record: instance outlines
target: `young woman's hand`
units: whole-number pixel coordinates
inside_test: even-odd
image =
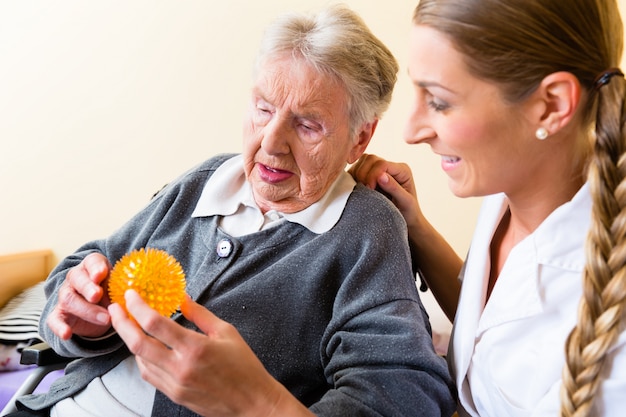
[[[397,206],[405,219],[409,228],[419,225],[419,221],[421,216],[421,212],[417,198],[416,190],[411,169],[407,164],[391,162],[371,154],[364,154],[357,162],[350,167],[349,172],[357,181],[362,183],[369,188],[376,189],[391,198],[392,202]]]
[[[135,291],[130,290],[125,293],[126,306],[133,318],[132,320],[119,305],[114,303],[109,308],[111,314],[113,326],[134,355],[143,378],[176,403],[184,406],[201,415],[212,416],[313,416],[310,412],[277,381],[268,373],[258,358],[233,326],[217,317],[204,307],[187,298],[181,307],[182,314],[199,328],[199,332],[185,328],[174,321],[159,314],[148,306]]]

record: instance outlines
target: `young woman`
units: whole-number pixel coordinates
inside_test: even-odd
[[[465,265],[421,214],[409,167],[366,154],[352,169],[352,174],[372,188],[378,186],[391,195],[406,219],[417,261],[431,289],[449,317],[455,319],[448,360],[459,391],[460,416],[557,416],[620,416],[624,414],[622,396],[626,391],[626,338],[624,312],[626,301],[626,223],[624,105],[625,80],[619,68],[623,40],[622,25],[616,0],[422,0],[414,12],[409,69],[416,96],[406,131],[407,143],[427,143],[440,158],[452,192],[459,197],[484,196],[484,203]]]

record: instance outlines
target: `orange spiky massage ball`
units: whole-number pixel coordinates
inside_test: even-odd
[[[181,266],[175,258],[162,250],[151,248],[144,249],[142,248],[125,255],[117,261],[110,274],[108,288],[109,296],[112,302],[120,304],[127,312],[124,295],[127,290],[134,289],[148,305],[166,317],[170,317],[182,304],[185,294],[185,275]]]

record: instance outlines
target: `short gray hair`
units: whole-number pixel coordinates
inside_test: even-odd
[[[392,53],[370,30],[359,15],[344,5],[335,5],[327,8],[316,14],[290,13],[279,18],[267,28],[264,34],[257,59],[256,70],[263,61],[278,55],[290,54],[295,58],[303,59],[322,74],[329,74],[338,80],[346,89],[349,100],[349,114],[352,132],[364,123],[381,117],[389,105],[397,78],[398,64]]]

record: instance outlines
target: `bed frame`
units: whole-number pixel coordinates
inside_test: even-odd
[[[46,279],[54,265],[54,256],[51,250],[47,249],[0,255],[0,307],[23,290]],[[0,372],[0,410],[11,401],[13,396],[27,379],[33,376],[34,367],[21,370]],[[0,415],[5,415],[3,410]]]
[[[31,286],[41,281],[45,280],[54,265],[53,252],[48,249],[40,250],[16,253],[12,254],[0,255],[0,283],[2,283],[2,290],[0,294],[0,306],[13,297],[19,294],[22,290]]]

